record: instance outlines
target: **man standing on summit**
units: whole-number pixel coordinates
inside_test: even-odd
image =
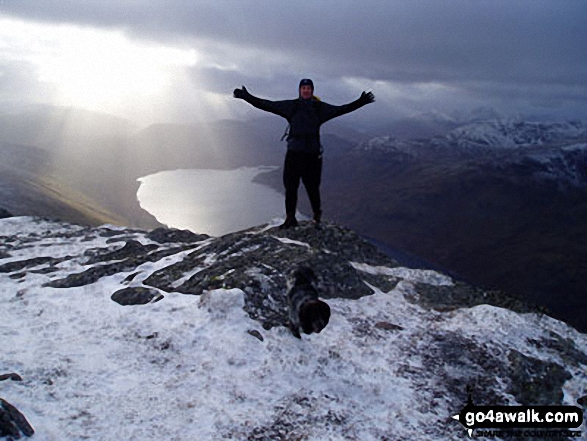
[[[299,85],[299,94],[298,99],[278,101],[272,101],[256,97],[250,94],[244,86],[240,89],[234,89],[234,97],[241,99],[262,110],[276,114],[286,119],[289,123],[289,131],[287,135],[287,152],[284,165],[283,180],[286,191],[286,219],[280,228],[290,228],[298,225],[296,217],[297,195],[300,179],[306,188],[313,212],[313,219],[316,224],[320,223],[322,215],[319,188],[321,179],[322,161],[322,147],[320,143],[320,126],[329,120],[358,109],[367,104],[374,102],[374,95],[370,92],[363,92],[360,98],[346,105],[336,106],[321,101],[314,96],[314,86],[311,79],[302,79]]]

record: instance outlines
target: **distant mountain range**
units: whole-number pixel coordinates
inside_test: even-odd
[[[488,107],[464,115],[432,113],[418,115],[380,127],[375,133],[359,133],[345,126],[343,119],[329,123],[322,129],[325,154],[323,189],[325,216],[389,246],[414,255],[483,287],[500,289],[548,306],[555,316],[564,318],[583,331],[587,331],[587,303],[582,282],[587,278],[587,244],[587,121],[531,121],[520,118],[503,118]],[[182,168],[230,168],[259,165],[281,165],[286,145],[279,142],[286,125],[284,120],[271,116],[248,122],[226,121],[191,126],[160,123],[140,130],[123,120],[73,109],[47,108],[18,114],[0,115],[0,206],[16,214],[48,215],[96,225],[105,221],[151,229],[159,224],[136,203],[137,178],[157,171]],[[282,191],[281,171],[260,176],[258,181]],[[308,209],[304,194],[301,198],[302,208]]]

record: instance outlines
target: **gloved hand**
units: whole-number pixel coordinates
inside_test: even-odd
[[[362,92],[360,99],[363,104],[366,104],[373,103],[375,100],[374,94],[371,92]]]
[[[242,89],[235,89],[233,93],[234,97],[239,99],[243,99],[249,94],[245,86],[242,86]]]

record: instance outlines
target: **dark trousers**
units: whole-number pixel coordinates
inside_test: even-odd
[[[320,216],[321,210],[321,204],[319,188],[320,187],[322,167],[322,156],[318,154],[288,151],[285,160],[283,176],[283,180],[286,191],[286,199],[285,201],[287,217],[295,217],[299,184],[301,179],[307,192],[314,215]]]

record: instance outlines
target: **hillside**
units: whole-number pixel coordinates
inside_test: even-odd
[[[465,406],[469,389],[477,404],[576,405],[587,401],[587,336],[519,301],[499,293],[478,290],[435,271],[404,268],[350,230],[330,223],[318,230],[308,224],[284,232],[269,224],[217,238],[169,229],[147,231],[110,226],[93,228],[39,218],[13,217],[0,220],[0,339],[8,344],[0,361],[0,373],[16,373],[0,383],[0,396],[20,410],[34,428],[36,440],[65,439],[251,439],[461,440],[465,435],[462,425],[450,418]],[[300,263],[312,266],[318,277],[317,288],[333,310],[329,325],[320,333],[296,339],[285,326],[287,275]]]

